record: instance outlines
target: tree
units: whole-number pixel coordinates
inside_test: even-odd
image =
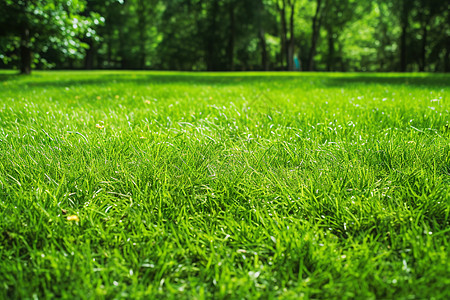
[[[86,17],[81,15],[85,7],[85,1],[79,0],[66,1],[56,0],[35,0],[31,1],[23,0],[4,0],[0,2],[0,10],[2,13],[0,17],[0,28],[4,28],[0,32],[0,36],[2,36],[2,43],[7,44],[10,52],[19,52],[19,66],[21,74],[30,74],[33,63],[41,61],[41,54],[46,52],[50,49],[59,50],[63,55],[75,57],[78,55],[81,58],[88,45],[80,41],[85,34],[95,35],[94,25],[102,22],[102,18],[98,14],[92,13]]]
[[[398,28],[398,18],[391,16],[395,6],[392,0],[377,0],[374,4],[375,8],[378,13],[377,19],[376,32],[374,37],[378,43],[377,52],[377,58],[378,64],[377,70],[381,72],[391,70],[395,70],[396,68],[398,58],[397,51],[398,39],[396,33],[396,28]]]
[[[161,41],[157,46],[157,60],[156,67],[161,69],[182,70],[192,70],[205,69],[206,43],[207,23],[206,2],[199,0],[169,0],[164,3],[163,11],[161,15],[160,25],[158,29],[161,35]]]
[[[317,45],[321,27],[324,16],[328,2],[328,0],[317,0],[316,8],[315,13],[313,17],[312,23],[312,27],[311,44],[309,53],[308,64],[308,71],[313,71],[314,69],[314,58],[316,54]]]
[[[407,58],[407,38],[409,26],[408,27],[409,23],[408,21],[410,10],[410,4],[408,0],[401,0],[400,7],[401,7],[400,12],[401,33],[400,42],[400,71],[402,72],[406,72],[407,66],[408,65]]]
[[[444,30],[446,22],[436,22],[436,19],[442,18],[443,14],[448,11],[450,7],[450,3],[442,0],[415,0],[413,7],[412,17],[417,23],[419,25],[414,27],[418,28],[414,35],[416,37],[420,36],[420,40],[414,42],[419,45],[418,49],[417,62],[419,66],[419,71],[425,71],[428,65],[430,65],[428,61],[428,54],[430,46],[430,35],[433,35],[434,30],[438,33],[432,36],[434,41],[441,41],[443,37],[445,38],[446,34],[438,34],[446,31]],[[439,28],[436,29],[432,27],[435,23],[439,24]],[[446,48],[444,47],[439,47],[438,51]],[[447,28],[449,27],[447,22]]]
[[[264,0],[256,0],[253,4],[255,8],[255,30],[256,28],[261,54],[261,70],[268,71],[269,69],[269,57],[267,43],[265,35],[267,29],[267,25],[270,24],[271,17],[270,13],[266,9],[264,4]]]
[[[296,3],[296,0],[276,0],[275,5],[280,17],[281,28],[280,32],[281,40],[281,65],[285,60],[286,64],[286,70],[290,71],[294,70],[294,48],[295,44],[294,27],[294,19]]]
[[[324,26],[327,33],[327,42],[328,52],[326,60],[326,67],[327,71],[335,71],[336,69],[335,64],[337,59],[336,50],[336,41],[338,41],[340,33],[343,31],[348,22],[352,22],[355,15],[356,7],[357,3],[353,0],[342,0],[340,1],[331,1],[327,7],[326,16],[324,20]]]
[[[294,70],[294,56],[303,70],[359,71],[450,71],[450,0],[379,0],[369,1],[345,0],[69,0],[0,0],[0,68],[20,67],[22,73],[30,73],[32,68],[107,68],[142,69],[207,70]]]
[[[86,34],[82,41],[88,45],[88,49],[86,51],[83,64],[85,69],[91,69],[98,68],[102,66],[100,62],[103,61],[103,57],[100,59],[99,51],[102,47],[108,32],[105,28],[106,26],[106,18],[112,10],[114,10],[113,6],[116,5],[120,6],[120,4],[124,2],[121,0],[86,0],[86,5],[82,14],[86,19],[93,14],[97,14],[102,16],[101,19],[103,22],[96,27],[96,35]]]

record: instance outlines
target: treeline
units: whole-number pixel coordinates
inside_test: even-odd
[[[224,70],[382,71],[409,71],[448,72],[450,68],[450,0],[226,0],[124,0],[50,1],[0,0],[4,2],[0,7],[10,16],[0,16],[0,55],[1,67],[20,66],[23,72],[28,60],[38,68],[205,70],[215,71]]]

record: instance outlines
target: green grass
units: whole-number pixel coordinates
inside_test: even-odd
[[[239,299],[272,298],[445,299],[450,285],[450,75],[404,74],[179,73],[137,72],[36,72],[30,77],[15,76],[8,71],[0,74],[0,298],[191,298]],[[71,215],[79,216],[79,222],[66,220]]]

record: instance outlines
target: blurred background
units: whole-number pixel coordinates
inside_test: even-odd
[[[278,70],[301,71],[404,71],[448,72],[450,68],[450,0],[63,0],[0,0],[0,69],[16,69],[23,73],[30,73],[32,69],[134,69],[203,71],[251,71]]]

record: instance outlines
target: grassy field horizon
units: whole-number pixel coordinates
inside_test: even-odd
[[[257,298],[322,299],[446,299],[450,282],[450,74],[401,73],[175,72],[141,71],[36,71],[30,76],[18,76],[12,71],[0,71],[0,298],[182,298],[252,299]]]

